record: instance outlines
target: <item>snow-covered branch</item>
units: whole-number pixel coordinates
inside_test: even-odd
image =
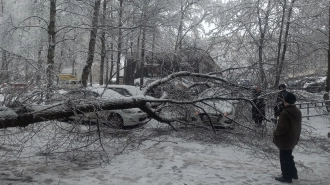
[[[148,99],[144,97],[140,96],[141,97],[136,97],[121,99],[113,99],[109,100],[95,101],[85,102],[81,104],[74,102],[70,102],[53,105],[48,105],[42,106],[40,105],[36,106],[32,106],[22,107],[19,109],[6,108],[1,111],[0,118],[0,128],[17,127],[17,126],[24,127],[30,124],[45,121],[58,119],[60,118],[73,116],[75,112],[79,113],[86,112],[92,112],[96,110],[107,110],[122,109],[137,108],[146,109]],[[163,122],[167,122],[169,121],[163,118]]]

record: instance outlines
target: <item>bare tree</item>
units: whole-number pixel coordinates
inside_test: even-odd
[[[116,84],[119,84],[120,72],[120,65],[121,57],[122,41],[122,28],[123,24],[122,20],[123,12],[123,1],[125,0],[119,0],[119,9],[118,26],[118,38],[117,47],[118,51],[117,55],[116,70]]]
[[[276,67],[277,71],[276,70],[276,75],[274,87],[277,87],[279,84],[282,72],[283,66],[284,66],[285,56],[287,48],[288,43],[288,39],[290,24],[290,18],[291,20],[293,6],[295,2],[295,0],[292,0],[290,6],[288,10],[288,14],[286,20],[286,25],[284,39],[283,44],[283,48],[282,53],[281,50],[281,44],[282,32],[284,21],[285,12],[286,4],[286,0],[284,1],[282,19],[280,33],[279,37],[278,52]],[[280,54],[280,52],[281,53],[281,57]]]
[[[83,72],[81,78],[82,84],[85,88],[87,85],[88,76],[90,75],[94,57],[95,47],[96,42],[97,30],[99,16],[99,12],[100,8],[101,0],[96,0],[94,6],[94,10],[92,22],[92,26],[90,34],[90,39],[89,43],[88,54],[86,64],[83,69]]]
[[[54,81],[54,60],[55,52],[56,34],[56,29],[55,25],[56,21],[56,0],[50,0],[50,13],[48,31],[48,46],[47,65],[46,73],[47,75],[47,83],[48,87],[51,87],[53,85]]]
[[[106,40],[104,27],[101,32],[101,56],[100,67],[99,84],[102,85],[103,85],[104,69],[104,63],[106,56]],[[101,24],[104,26],[105,26],[106,17],[107,1],[105,0],[103,2],[103,8]]]
[[[325,100],[328,101],[330,100],[329,96],[330,86],[330,2],[328,5],[328,14],[329,12],[328,19],[328,45],[327,54],[328,52],[327,59],[327,69],[326,78],[325,91],[326,91],[323,96],[324,101]],[[330,102],[328,102],[327,105],[328,112],[330,109]]]

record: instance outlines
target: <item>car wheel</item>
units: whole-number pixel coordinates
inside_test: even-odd
[[[124,127],[124,123],[122,117],[118,114],[114,113],[110,113],[108,116],[107,120],[108,122],[107,124],[112,127],[117,128],[122,128]]]

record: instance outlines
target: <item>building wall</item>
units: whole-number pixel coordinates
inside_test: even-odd
[[[153,76],[163,77],[168,75],[174,72],[183,71],[187,71],[199,73],[208,73],[218,71],[221,69],[213,60],[208,53],[203,50],[199,49],[188,49],[178,53],[154,53],[153,58],[150,52],[146,54],[144,69],[144,77],[148,77]],[[133,85],[134,79],[141,77],[141,71],[139,68],[138,58],[136,52],[132,55],[127,57],[127,65],[126,72],[124,76],[125,84]]]

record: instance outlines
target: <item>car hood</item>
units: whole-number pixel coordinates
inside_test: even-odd
[[[196,108],[200,111],[198,112],[204,112],[204,111],[209,114],[214,114],[225,113],[232,114],[233,111],[233,107],[232,102],[228,101],[215,101],[209,100],[211,101],[204,101],[204,103],[200,102],[196,103],[196,104],[198,107]],[[199,106],[201,108],[198,108]]]

